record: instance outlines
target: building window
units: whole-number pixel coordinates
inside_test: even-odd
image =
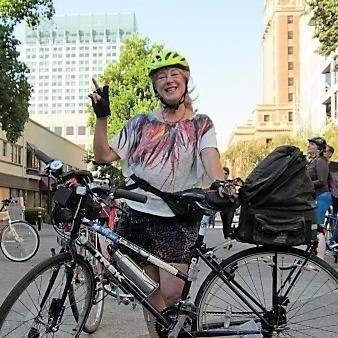
[[[86,127],[84,126],[79,126],[78,129],[78,135],[86,135]]]
[[[293,39],[293,31],[288,31],[288,39]]]
[[[264,115],[263,119],[264,117],[264,122],[269,122],[270,120],[270,115]]]
[[[3,144],[2,152],[2,156],[6,157],[7,155],[7,142],[3,140],[2,142]]]
[[[55,127],[54,128],[54,132],[58,135],[62,135],[62,127],[58,126],[57,126]]]
[[[288,102],[293,102],[293,93],[288,93]]]
[[[11,159],[12,163],[21,164],[21,146],[17,145],[12,145],[12,150]]]
[[[329,72],[330,73],[325,73],[325,91],[328,91],[330,89],[331,85],[331,73]]]
[[[294,78],[292,77],[288,77],[288,86],[293,86],[294,84]]]
[[[293,121],[293,113],[294,112],[290,111],[288,113],[288,121],[291,122]]]
[[[325,104],[326,116],[327,118],[331,118],[332,114],[331,109],[331,101],[330,101],[326,103]]]
[[[287,22],[288,24],[292,24],[293,22],[293,16],[292,15],[288,15],[287,18]]]
[[[39,171],[40,167],[40,163],[39,159],[35,156],[34,151],[33,151],[27,147],[26,162],[27,160],[26,166],[27,170],[32,169],[35,171]]]
[[[288,70],[293,70],[294,68],[294,63],[292,62],[288,62]]]
[[[289,46],[288,49],[288,55],[292,55],[294,52],[294,48],[291,46]]]
[[[67,126],[66,129],[66,135],[74,135],[74,127],[72,126]]]

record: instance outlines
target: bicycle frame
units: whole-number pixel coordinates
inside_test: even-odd
[[[264,327],[272,329],[271,326],[264,317],[269,311],[256,301],[251,294],[237,283],[229,271],[223,270],[217,262],[212,256],[211,252],[205,252],[202,247],[203,242],[200,235],[196,247],[192,249],[192,261],[195,259],[200,259],[213,271],[219,276],[224,283],[260,320]],[[111,229],[97,225],[92,225],[84,219],[83,224],[90,227],[96,232],[111,240],[113,244],[120,248],[128,248],[151,264],[170,273],[185,282],[180,300],[179,307],[189,300],[189,294],[193,280],[190,278],[189,273],[182,272],[136,245],[113,232]],[[84,236],[80,236],[77,241],[82,246],[91,253],[94,257],[100,261],[103,265],[119,283],[122,289],[132,294],[165,328],[169,328],[171,324],[152,304],[136,285],[128,280],[124,274],[119,268],[112,265]],[[272,258],[273,264],[273,309],[279,305],[279,298],[286,296],[296,282],[300,274],[299,270],[292,279],[295,270],[300,266],[293,266],[286,280],[291,282],[284,295],[279,295],[284,285],[277,289],[277,265],[276,263],[278,250],[275,254]],[[262,334],[262,330],[235,330],[227,329],[223,331],[211,331],[191,332],[189,336],[198,337],[202,336],[205,337],[239,335]],[[313,245],[308,248],[309,258],[315,248]],[[307,259],[301,264],[305,267]],[[259,308],[258,312],[254,305]]]
[[[194,247],[191,251],[191,261],[189,265],[188,273],[182,272],[131,242],[120,236],[109,228],[94,224],[85,218],[86,210],[86,190],[81,188],[76,191],[81,196],[74,216],[73,227],[71,232],[69,245],[70,251],[75,257],[75,242],[82,246],[87,250],[103,265],[110,276],[113,280],[117,281],[119,287],[132,295],[141,303],[144,308],[154,316],[159,324],[166,330],[173,332],[180,333],[186,317],[190,315],[193,316],[196,310],[194,305],[190,300],[190,291],[192,283],[195,279],[191,269],[201,259],[224,283],[257,317],[261,324],[261,328],[252,330],[236,328],[231,328],[220,331],[213,330],[203,331],[186,332],[186,336],[191,337],[208,337],[259,334],[270,336],[273,331],[273,326],[268,322],[267,317],[271,312],[279,310],[292,286],[295,284],[300,274],[300,270],[295,274],[296,269],[306,265],[310,256],[315,249],[315,241],[307,249],[308,255],[301,265],[296,262],[290,267],[290,271],[286,280],[290,283],[289,287],[285,294],[280,294],[285,285],[282,285],[278,291],[277,286],[277,261],[278,249],[274,248],[272,258],[272,285],[273,295],[272,309],[268,310],[256,301],[249,291],[245,290],[233,277],[230,271],[224,270],[212,256],[212,252],[208,251],[204,248],[204,237],[207,225],[202,222],[198,236]],[[81,224],[89,227],[112,242],[113,249],[126,248],[133,251],[137,255],[153,265],[184,281],[184,285],[179,303],[177,304],[178,316],[177,321],[170,318],[166,318],[164,314],[154,307],[148,298],[149,294],[145,294],[133,281],[128,279],[121,269],[117,264],[112,263],[98,251],[88,239],[80,234],[80,228]],[[71,273],[67,278],[71,278]],[[219,328],[225,327],[220,325]],[[183,318],[183,322],[179,319]]]

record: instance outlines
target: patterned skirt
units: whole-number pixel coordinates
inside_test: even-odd
[[[194,244],[198,235],[199,223],[191,224],[177,217],[163,217],[140,212],[125,206],[125,211],[120,218],[117,229],[117,233],[121,236],[144,249],[158,258],[169,263],[184,263],[188,264],[190,261],[190,249]],[[131,252],[127,253],[140,264],[143,261],[136,258]]]

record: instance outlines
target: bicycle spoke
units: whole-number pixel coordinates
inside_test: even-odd
[[[315,294],[314,292],[303,305],[304,306],[310,303],[311,302],[311,298],[315,296],[322,288],[328,281],[328,279],[324,284],[315,291]],[[291,319],[298,313],[300,309],[298,309],[296,313],[289,319]],[[294,305],[297,302],[300,297],[298,297],[296,301],[292,304]],[[290,312],[292,308],[292,305],[290,309],[287,310]],[[302,295],[304,292],[303,290]]]
[[[308,270],[301,271],[295,280],[296,273],[300,262],[308,259],[305,252],[295,249],[288,249],[277,253],[277,269],[280,269],[277,275],[278,298],[285,303],[277,308],[277,312],[272,312],[272,309],[266,309],[268,316],[262,311],[256,313],[242,313],[238,316],[230,312],[227,319],[227,310],[223,311],[228,326],[237,325],[240,329],[242,324],[249,323],[251,318],[255,317],[259,314],[265,317],[268,323],[276,328],[277,333],[271,333],[271,337],[300,338],[310,337],[317,338],[332,338],[338,336],[338,274],[327,265],[323,265],[315,258],[309,258]],[[235,275],[237,283],[246,290],[249,294],[262,301],[264,305],[272,304],[273,294],[272,284],[277,281],[273,281],[272,267],[270,258],[275,254],[275,250],[270,250],[263,247],[250,249],[240,252],[233,257],[229,257],[223,264],[221,268],[232,270]],[[222,304],[234,303],[233,308],[242,306],[247,307],[246,303],[235,295],[231,298],[226,290],[222,290],[222,282],[216,275],[211,279],[211,272],[200,289],[204,290],[198,293],[196,299],[196,305],[200,307],[197,322],[197,329],[208,332],[208,322],[213,330],[224,330],[222,311]],[[284,300],[283,296],[286,290],[290,290]],[[219,311],[220,318],[216,318],[217,313],[212,310]],[[290,266],[292,272],[288,272]],[[217,298],[222,298],[222,302]]]
[[[260,297],[259,297],[257,288],[256,288],[254,283],[251,283],[254,285],[255,291],[251,288],[251,286],[247,283],[245,279],[241,274],[240,272],[236,272],[236,276],[239,276],[242,281],[248,289],[247,291],[251,291],[251,294],[256,296],[256,299],[260,302],[258,303],[262,303]],[[264,302],[265,304],[265,299]],[[255,292],[256,290],[256,294]]]
[[[0,318],[2,317],[0,324],[0,329],[8,338],[27,337],[37,334],[41,337],[57,337],[68,338],[76,336],[83,325],[85,316],[87,316],[90,310],[95,284],[94,276],[91,271],[89,264],[82,259],[78,258],[79,262],[75,265],[78,281],[69,281],[74,289],[74,296],[71,300],[65,287],[68,287],[66,281],[66,270],[73,266],[71,262],[73,258],[68,254],[63,254],[52,257],[41,263],[28,273],[20,283],[25,286],[17,285],[17,290],[13,289],[1,307]],[[78,314],[76,319],[73,312],[73,306],[76,306]],[[57,270],[57,275],[52,274]],[[49,332],[49,330],[55,330],[55,332]],[[7,313],[4,318],[3,312]],[[51,277],[56,279],[50,280]],[[40,303],[44,300],[43,304]],[[34,329],[33,333],[30,332]]]
[[[303,320],[295,322],[291,322],[290,320],[290,323],[294,324],[298,324],[303,323],[309,321],[313,321],[315,319],[326,318],[331,316],[338,315],[338,310],[337,312],[329,314],[325,314],[321,316],[316,316],[312,318],[303,319]],[[338,323],[333,325],[331,326],[337,326],[338,324]]]
[[[249,274],[252,284],[253,284],[256,291],[257,293],[257,291],[254,280],[253,279],[248,267],[248,264],[245,264],[247,270]],[[262,303],[260,298],[259,297],[258,295],[257,297],[260,303]],[[258,264],[258,257],[256,261]]]

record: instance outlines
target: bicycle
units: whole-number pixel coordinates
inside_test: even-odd
[[[134,301],[134,297],[121,292],[116,285],[109,284],[109,285],[102,283],[103,273],[103,269],[99,261],[94,258],[84,247],[79,247],[79,254],[84,256],[90,263],[92,265],[95,276],[95,280],[97,281],[95,295],[92,307],[83,329],[84,332],[91,334],[95,332],[100,325],[103,315],[105,299],[107,295],[112,296],[117,299],[119,305],[122,303],[126,305]],[[114,230],[116,229],[117,221],[117,209],[121,209],[114,201],[105,196],[105,198],[95,195],[96,201],[101,204],[101,210],[98,219],[91,221],[94,224],[102,225]],[[112,164],[92,163],[99,165],[98,170],[93,175],[92,188],[97,187],[103,187],[108,188],[111,184],[110,179],[106,174],[112,169]],[[106,238],[93,231],[87,227],[81,229],[81,233],[91,242],[94,247],[102,253],[106,257],[110,256],[107,250]],[[63,236],[59,234],[57,238],[58,242],[61,246],[65,246]],[[44,174],[50,174],[49,165],[44,170]],[[72,180],[71,184],[76,184],[76,181]],[[52,253],[54,256],[55,250],[53,247]],[[133,303],[133,308],[137,305]]]
[[[4,255],[10,260],[16,262],[24,262],[30,259],[35,255],[39,248],[40,242],[40,238],[38,233],[34,226],[27,222],[22,220],[16,220],[12,221],[7,208],[11,203],[11,199],[2,200],[2,205],[0,209],[0,220],[3,224],[0,235],[0,247]]]
[[[142,306],[156,318],[156,329],[160,337],[202,337],[260,335],[264,338],[277,337],[336,337],[338,330],[338,274],[332,267],[314,255],[317,243],[314,239],[305,250],[286,247],[259,246],[242,251],[226,259],[219,264],[214,257],[213,250],[205,247],[203,243],[206,228],[202,222],[195,245],[191,252],[191,262],[187,273],[182,272],[108,229],[97,224],[92,225],[88,217],[93,207],[93,192],[85,181],[90,181],[90,173],[74,171],[60,177],[63,181],[75,176],[80,183],[74,190],[61,189],[59,195],[53,195],[57,203],[72,212],[73,221],[66,252],[43,261],[21,279],[4,301],[0,308],[0,327],[1,337],[40,337],[43,333],[47,336],[78,337],[85,323],[95,296],[96,283],[92,266],[86,259],[77,253],[76,245],[82,246],[105,267],[105,275],[108,280],[118,284],[121,289],[133,295]],[[127,248],[149,263],[157,266],[185,282],[180,302],[159,312],[147,298],[159,287],[131,259],[119,250]],[[110,240],[112,261],[107,260],[80,232],[81,225],[87,226]],[[217,208],[212,203],[209,192],[184,192],[183,197],[195,202],[202,208]],[[198,263],[201,259],[211,271],[200,287],[193,303],[190,293],[191,286],[198,278]],[[113,198],[123,197],[141,202],[145,199],[138,194],[112,188],[108,194]]]
[[[326,245],[327,249],[332,252],[333,258],[334,258],[334,262],[337,263],[338,261],[338,216],[333,214],[328,214],[326,217],[325,227],[326,229],[325,235]]]

